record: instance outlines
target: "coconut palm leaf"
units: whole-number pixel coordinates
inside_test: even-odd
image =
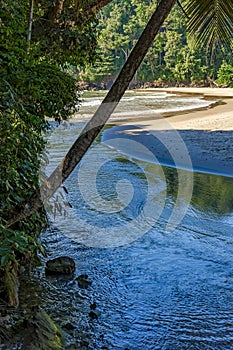
[[[217,45],[225,45],[230,46],[230,42],[233,38],[233,0],[184,0],[183,5],[185,10],[189,17],[188,22],[188,29],[191,36],[195,37],[196,43],[213,48]]]

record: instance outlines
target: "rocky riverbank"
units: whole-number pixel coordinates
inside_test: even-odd
[[[166,88],[175,87],[190,88],[188,87],[195,88],[206,88],[210,87],[219,88],[225,88],[229,86],[218,85],[215,81],[214,81],[210,79],[204,83],[192,82],[193,83],[182,82],[176,83],[178,82],[170,81],[166,82],[160,81],[151,81],[147,82],[141,81],[132,81],[129,86],[129,89],[140,89],[161,88]],[[97,91],[102,90],[106,90],[110,89],[114,81],[113,78],[112,80],[99,82],[90,82],[80,81],[76,84],[80,90]]]

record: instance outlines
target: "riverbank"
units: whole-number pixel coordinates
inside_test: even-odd
[[[174,93],[190,95],[201,95],[205,99],[214,99],[218,101],[218,103],[212,104],[213,108],[201,109],[202,110],[186,111],[176,112],[176,114],[167,118],[172,127],[178,130],[183,129],[208,130],[208,131],[225,130],[233,131],[233,88],[165,88],[163,89],[159,89],[139,90],[141,91],[166,92],[174,94]],[[158,120],[150,120],[150,126],[148,125],[146,130],[160,129],[160,124]],[[142,120],[137,122],[138,125],[144,125]]]
[[[165,88],[161,89],[155,89],[141,90],[139,91],[164,92],[182,94],[200,95],[207,99],[214,99],[219,103],[211,108],[194,111],[185,111],[177,112],[172,116],[164,118],[160,115],[155,118],[144,116],[138,117],[125,122],[121,119],[119,126],[116,126],[113,131],[119,137],[130,137],[150,150],[160,163],[190,169],[190,158],[194,170],[204,172],[221,174],[227,176],[233,176],[233,89],[227,88]],[[123,145],[119,145],[120,150],[133,157],[138,157],[138,150],[133,143],[131,148],[129,144],[125,150]],[[140,153],[142,159],[144,155]]]

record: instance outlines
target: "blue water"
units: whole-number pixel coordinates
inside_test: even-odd
[[[132,158],[101,142],[100,138],[89,151],[80,165],[65,183],[67,192],[61,192],[58,199],[62,206],[62,214],[50,212],[51,227],[43,235],[50,257],[69,255],[77,261],[75,275],[69,278],[56,277],[42,278],[46,292],[46,301],[44,306],[51,315],[66,332],[67,349],[109,349],[136,350],[233,349],[233,179],[221,176],[197,173],[191,174],[187,171],[161,166],[145,161]],[[83,126],[83,122],[63,124],[51,135],[50,154],[50,171],[66,151],[69,145]],[[84,272],[92,283],[87,289],[81,289],[78,285],[76,277]],[[96,302],[96,320],[90,317],[90,304]],[[167,224],[176,211],[173,228],[169,230]],[[186,181],[192,181],[192,189],[191,198]],[[72,330],[64,328],[67,323],[72,324]]]

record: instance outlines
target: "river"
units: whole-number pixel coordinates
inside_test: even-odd
[[[105,143],[103,138],[99,137],[81,163],[65,183],[65,189],[54,199],[53,210],[49,212],[51,226],[41,235],[51,258],[62,255],[68,255],[76,260],[76,271],[73,277],[45,277],[41,269],[39,273],[43,289],[41,304],[66,332],[67,349],[166,350],[193,349],[208,350],[233,348],[233,211],[233,178],[169,168],[141,159],[132,158]],[[206,106],[211,102],[198,98],[154,93],[135,94],[128,93],[112,120],[133,115],[160,113],[167,111]],[[86,97],[79,115],[71,122],[66,122],[58,126],[53,124],[49,138],[48,149],[50,162],[46,172],[51,171],[66,152],[103,96],[98,93]],[[78,287],[77,276],[87,274],[91,284],[86,290]],[[94,317],[90,313],[92,304],[96,304]],[[190,180],[192,187],[186,186],[184,182]]]

